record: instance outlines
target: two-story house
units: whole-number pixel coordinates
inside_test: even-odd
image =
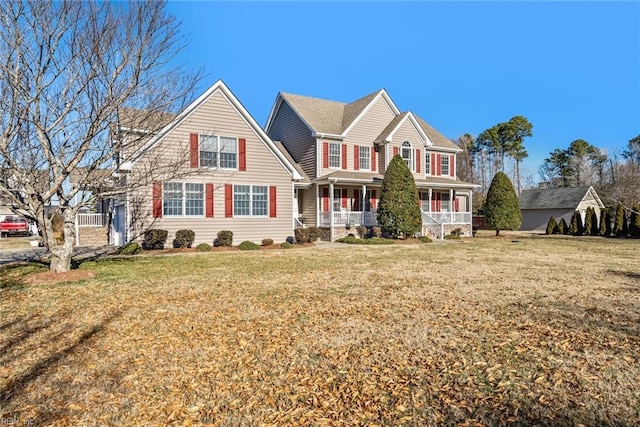
[[[376,226],[376,207],[385,170],[393,155],[400,155],[412,172],[418,189],[423,219],[423,233],[441,237],[459,227],[465,235],[472,235],[471,219],[472,191],[477,185],[458,180],[455,169],[458,147],[411,111],[400,112],[385,90],[382,89],[350,103],[346,103],[285,93],[278,94],[267,121],[265,131],[275,141],[279,141],[308,178],[308,182],[295,188],[294,211],[303,225],[329,227],[333,238],[346,234],[347,227],[359,225]]]

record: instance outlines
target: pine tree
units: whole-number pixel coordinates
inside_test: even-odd
[[[552,216],[551,216],[548,222],[545,234],[548,235],[553,234],[557,228],[557,224],[555,218]]]
[[[383,180],[377,212],[377,219],[383,231],[391,234],[396,237],[400,235],[409,236],[419,232],[422,226],[422,216],[419,204],[417,188],[412,174],[401,156],[395,155],[387,167]]]
[[[562,219],[556,224],[558,225],[557,230],[557,234],[565,235],[569,234],[568,231],[569,229],[567,224],[564,218],[560,218]]]
[[[580,236],[584,234],[584,229],[580,212],[576,210],[573,214],[569,227],[569,234],[573,235],[574,236]]]
[[[628,233],[628,228],[625,210],[622,204],[618,204],[616,209],[614,226],[613,230],[613,234],[617,237],[626,237]]]
[[[609,237],[611,234],[611,217],[609,209],[605,208],[601,210],[600,223],[599,231],[599,235],[605,237]]]
[[[496,237],[500,230],[509,229],[518,229],[521,224],[522,218],[517,195],[512,184],[507,175],[502,172],[498,172],[494,177],[491,184],[486,197],[484,206],[485,212],[485,220],[490,229],[496,229]]]
[[[629,223],[629,235],[636,238],[640,237],[640,204],[635,207],[632,211]]]
[[[599,234],[598,233],[597,216],[594,208],[590,206],[586,210],[584,226],[584,234],[590,236]]]

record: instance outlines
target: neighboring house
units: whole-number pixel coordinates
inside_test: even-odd
[[[532,231],[540,231],[545,230],[551,215],[558,221],[563,217],[568,225],[574,212],[577,210],[581,213],[583,223],[586,215],[586,210],[589,206],[594,208],[599,222],[600,220],[601,210],[605,207],[593,187],[587,186],[582,187],[564,188],[538,189],[523,190],[519,197],[519,203],[522,214],[522,221],[521,230]]]
[[[126,195],[113,205],[113,243],[119,245],[134,238],[147,227],[169,230],[168,246],[181,228],[195,231],[195,244],[205,242],[211,244],[220,230],[231,230],[234,234],[234,244],[247,239],[258,243],[265,238],[283,241],[292,234],[294,219],[292,202],[295,182],[303,179],[290,159],[267,135],[224,83],[218,81],[177,116],[166,116],[167,123],[160,131],[148,134],[148,140],[134,147],[132,160],[120,164],[119,169],[123,175],[136,176],[144,175],[151,162],[159,169],[181,156],[184,148],[186,161],[182,170],[141,188],[128,191]],[[125,139],[134,133],[145,134],[144,124],[139,122],[134,126],[116,126],[116,137]],[[130,153],[122,153],[122,159],[129,158]]]
[[[441,238],[458,227],[469,237],[472,232],[471,220],[472,192],[477,185],[459,180],[456,175],[456,155],[462,150],[411,111],[401,112],[383,88],[351,103],[345,103],[284,93],[279,93],[272,108],[265,129],[267,134],[275,141],[280,141],[303,172],[306,179],[295,184],[294,211],[305,226],[329,227],[333,239],[351,232],[351,225],[377,226],[376,209],[384,173],[392,157],[400,154],[413,174],[418,190],[423,219],[423,233],[428,233]]]

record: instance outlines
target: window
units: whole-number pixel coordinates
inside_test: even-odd
[[[451,211],[450,206],[450,202],[449,193],[441,193],[441,212],[449,212]]]
[[[442,155],[441,158],[441,175],[445,175],[445,176],[449,175],[449,156],[447,155]]]
[[[262,186],[240,185],[234,185],[234,191],[233,195],[234,199],[234,216],[268,216],[268,186]]]
[[[337,143],[329,143],[329,168],[341,168],[341,144]]]
[[[408,141],[404,141],[401,148],[401,156],[407,165],[410,170],[412,171],[414,170],[413,157],[413,148],[412,150],[411,145]]]
[[[431,156],[429,152],[426,152],[425,155],[425,174],[429,175],[431,174],[430,159]]]
[[[163,184],[163,216],[204,216],[204,184],[184,183],[176,183],[168,182]]]
[[[334,189],[333,206],[333,210],[336,211],[340,211],[342,208],[342,203],[341,205],[342,197],[342,193],[341,189],[335,188]]]
[[[430,211],[430,210],[429,201],[430,203],[429,197],[429,193],[427,192],[422,192],[421,195],[421,210],[426,212]]]
[[[201,167],[206,167],[232,169],[237,168],[237,154],[238,150],[237,138],[212,135],[200,135],[199,156]]]
[[[359,149],[359,169],[362,170],[370,170],[371,168],[371,164],[370,166],[371,161],[370,157],[371,153],[371,148],[367,146],[360,146]]]

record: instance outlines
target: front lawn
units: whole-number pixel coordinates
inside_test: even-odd
[[[356,425],[423,425],[467,423],[471,425],[638,425],[640,421],[640,273],[638,240],[525,237],[517,239],[465,239],[463,244],[352,246],[265,251],[196,253],[85,262],[79,269],[91,271],[86,280],[59,284],[30,284],[21,267],[3,268],[0,278],[11,277],[0,292],[0,405],[2,418],[33,425]]]

